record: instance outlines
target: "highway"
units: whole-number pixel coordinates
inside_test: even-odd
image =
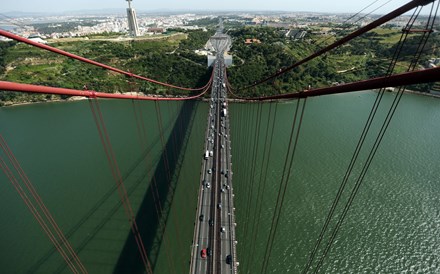
[[[230,41],[220,31],[213,36],[212,41],[217,53],[214,68],[214,79],[210,99],[204,150],[201,154],[202,165],[198,204],[196,215],[193,243],[191,247],[191,262],[190,273],[236,273],[238,264],[235,249],[235,225],[233,201],[232,172],[231,152],[229,126],[229,116],[225,78],[225,69],[223,56],[224,50],[230,46]]]

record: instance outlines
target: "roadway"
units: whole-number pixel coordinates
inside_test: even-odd
[[[223,57],[223,50],[229,46],[227,42],[215,38],[217,49],[217,61],[214,66],[214,78],[209,106],[209,111],[204,149],[200,184],[198,204],[197,208],[193,243],[191,247],[191,264],[190,273],[236,273],[235,232],[235,226],[233,200],[231,150],[229,138],[229,125],[226,87],[225,82],[225,69]]]

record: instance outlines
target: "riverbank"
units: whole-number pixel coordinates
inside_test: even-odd
[[[42,103],[61,102],[67,102],[83,100],[87,100],[87,97],[77,96],[73,96],[66,99],[55,99],[40,101],[35,101],[31,102],[27,101],[23,102],[14,102],[8,101],[4,102],[0,102],[1,107],[7,107],[20,106],[34,104]],[[178,98],[182,98],[185,96],[174,96],[168,95],[166,96],[154,94],[147,94],[136,92],[128,92],[124,93],[117,93],[119,94],[141,96],[153,97],[158,98],[169,97]],[[436,98],[440,98],[440,94],[435,94],[422,92],[411,90],[405,90],[405,93],[418,95]],[[235,103],[243,103],[262,102],[255,100],[246,100],[234,98],[229,98],[228,101]],[[207,102],[211,99],[202,97],[201,100]],[[272,100],[275,101],[281,101],[279,100]],[[395,92],[394,90],[389,92]],[[270,102],[269,100],[265,102]]]
[[[17,102],[7,101],[4,102],[0,101],[0,108],[3,107],[10,107],[28,105],[44,103],[61,102],[68,102],[84,100],[88,99],[88,97],[78,96],[71,96],[71,97],[64,99],[59,98],[55,99],[47,99],[39,101],[21,101]],[[162,95],[154,94],[146,94],[138,92],[127,92],[123,93],[116,93],[114,94],[133,95],[131,96],[147,97],[158,98],[158,99],[166,97],[179,98],[185,98],[185,96]]]
[[[407,93],[419,95],[431,97],[438,98],[440,98],[440,94],[434,94],[430,93],[422,92],[411,90],[405,90],[405,93]]]

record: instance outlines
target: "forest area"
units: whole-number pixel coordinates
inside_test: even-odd
[[[126,42],[100,41],[86,41],[60,42],[50,43],[51,46],[127,71],[160,81],[183,87],[200,87],[207,83],[210,77],[210,72],[206,65],[206,57],[195,54],[194,50],[202,48],[214,32],[200,30],[186,31],[181,35],[175,35],[153,40],[134,40]],[[103,69],[20,43],[19,42],[0,43],[0,80],[22,83],[76,89],[82,89],[86,87],[91,90],[110,93],[121,92],[141,92],[147,94],[162,94],[185,95],[189,93],[175,90],[168,90],[160,86],[143,81],[132,79]],[[0,91],[0,105],[21,102],[30,102],[60,99],[58,96],[21,94],[4,91]]]
[[[389,66],[401,35],[401,30],[394,28],[380,28],[367,33],[328,53],[294,69],[280,77],[251,89],[242,89],[277,72],[281,69],[289,66],[347,34],[349,30],[343,30],[331,35],[320,35],[309,31],[303,39],[293,39],[285,36],[286,30],[270,27],[253,27],[245,26],[232,28],[226,32],[232,37],[231,55],[234,59],[234,65],[227,70],[229,81],[238,95],[251,97],[304,91],[310,88],[316,88],[342,84],[386,75]],[[135,40],[122,42],[106,41],[91,41],[53,42],[51,46],[112,66],[160,81],[183,87],[202,87],[209,79],[211,71],[207,66],[206,56],[196,54],[195,50],[202,48],[215,31],[213,26],[209,31],[197,30],[169,29],[168,32],[176,34],[152,40]],[[0,80],[49,86],[77,89],[87,88],[91,90],[110,93],[121,92],[139,92],[147,94],[188,95],[188,93],[176,90],[171,90],[146,82],[139,81],[36,48],[11,41],[0,45]],[[400,73],[406,71],[418,46],[420,36],[415,34],[408,36],[393,73]],[[29,102],[59,99],[55,96],[19,94],[0,90],[0,105],[22,102]],[[430,57],[440,56],[438,46],[440,39],[438,33],[434,33],[425,47],[423,58],[419,60],[417,69],[423,68]],[[411,89],[428,93],[436,83],[431,83],[408,87]],[[258,39],[259,43],[246,44],[245,39]]]

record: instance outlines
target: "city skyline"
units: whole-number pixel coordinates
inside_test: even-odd
[[[293,2],[288,0],[273,0],[269,2],[260,0],[243,0],[239,2],[231,0],[220,1],[222,2],[193,0],[185,1],[169,0],[149,3],[144,1],[134,0],[132,3],[133,7],[140,12],[164,10],[204,11],[279,11],[302,12],[354,13],[358,12],[365,8],[364,12],[386,13],[406,3],[410,2],[410,0],[372,0],[368,1],[362,0],[317,1],[301,0]],[[70,1],[42,0],[38,1],[22,0],[17,0],[2,3],[2,13],[13,12],[57,13],[62,12],[67,13],[82,10],[95,10],[120,9],[124,13],[127,6],[126,0],[108,0],[103,3],[97,1],[93,2],[84,0]]]

